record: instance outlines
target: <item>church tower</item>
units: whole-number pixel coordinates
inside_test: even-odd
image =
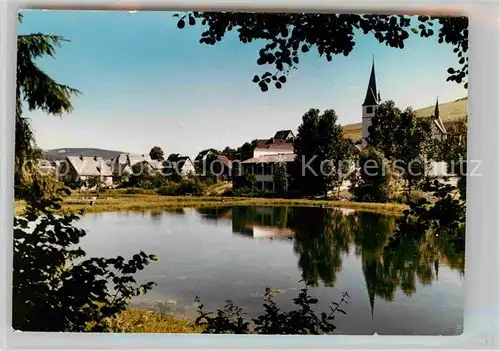
[[[375,109],[380,102],[380,93],[377,89],[375,72],[374,61],[373,59],[371,72],[368,86],[365,99],[362,108],[362,145],[365,146],[367,145],[366,139],[369,134],[368,129],[371,124],[371,120],[375,113]]]

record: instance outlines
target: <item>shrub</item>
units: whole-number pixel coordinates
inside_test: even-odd
[[[151,195],[156,195],[156,193],[155,191],[151,189],[133,188],[127,188],[124,192],[124,194],[132,194]]]
[[[188,195],[186,194],[195,195],[200,195],[204,192],[204,188],[201,182],[197,179],[185,179],[180,182],[177,191],[177,195]]]
[[[281,312],[279,308],[273,299],[275,294],[270,288],[266,288],[264,305],[265,313],[250,321],[246,319],[246,315],[242,309],[234,305],[231,301],[227,301],[223,310],[218,310],[216,314],[204,310],[199,298],[195,298],[198,305],[198,317],[196,320],[196,325],[204,327],[203,333],[210,334],[247,334],[316,335],[332,333],[337,327],[332,323],[337,313],[347,314],[344,310],[340,308],[343,303],[346,303],[347,293],[344,293],[339,303],[334,302],[330,308],[331,312],[329,314],[323,313],[318,317],[311,305],[318,304],[318,300],[308,295],[307,288],[303,288],[300,293],[293,301],[298,308],[288,312]]]
[[[168,196],[196,195],[201,195],[204,190],[202,183],[197,179],[185,179],[178,183],[174,182],[170,182],[158,189],[157,188],[157,193],[161,195]]]
[[[174,182],[168,182],[167,184],[156,190],[159,195],[168,196],[172,196],[176,195],[179,187],[179,184]]]
[[[109,331],[109,320],[125,309],[133,296],[145,293],[156,284],[152,282],[137,286],[133,275],[152,261],[156,260],[155,256],[140,252],[127,261],[121,256],[114,258],[85,258],[85,252],[77,245],[86,232],[73,226],[74,222],[79,220],[80,216],[75,214],[60,216],[53,215],[53,211],[60,208],[62,188],[56,196],[42,192],[46,187],[42,179],[35,179],[31,196],[26,198],[28,205],[24,216],[14,218],[13,302],[13,328],[17,330],[32,331],[65,331],[69,332],[90,331]]]

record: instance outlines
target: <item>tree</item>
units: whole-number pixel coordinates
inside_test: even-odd
[[[415,112],[409,107],[402,111],[396,107],[394,101],[387,101],[380,104],[375,110],[375,114],[372,119],[367,140],[367,144],[382,151],[387,159],[390,161],[391,171],[395,170],[395,174],[402,177],[406,182],[408,196],[415,185],[425,177],[425,173],[427,169],[427,155],[426,155],[432,134],[430,120],[426,119],[417,119]]]
[[[151,282],[137,286],[134,275],[152,261],[156,261],[156,256],[140,252],[127,261],[121,256],[114,258],[85,258],[85,252],[78,245],[82,237],[86,235],[85,231],[74,226],[74,222],[79,220],[80,216],[76,214],[55,216],[53,212],[60,209],[63,196],[69,194],[66,188],[58,186],[53,179],[35,174],[34,179],[33,190],[27,199],[27,210],[23,216],[14,218],[13,296],[12,315],[13,329],[25,331],[47,331],[70,332],[92,331],[96,332],[109,331],[109,320],[125,309],[133,296],[144,294],[156,284]]]
[[[210,166],[212,163],[220,153],[219,151],[213,148],[209,148],[211,149],[206,149],[199,152],[194,161],[196,172],[201,175],[205,177],[211,177]]]
[[[467,160],[467,117],[464,117],[448,129],[446,138],[438,145],[438,151],[439,159],[447,163],[448,171],[449,173],[457,175],[459,179],[457,184],[460,192],[461,199],[465,201],[466,197]]]
[[[381,152],[372,147],[366,147],[361,153],[358,161],[359,165],[359,169],[352,175],[350,191],[354,196],[355,200],[361,202],[388,202],[390,195],[390,189],[391,169],[388,163],[388,161]]]
[[[235,29],[241,43],[245,44],[257,41],[267,42],[259,49],[258,65],[274,65],[275,73],[267,71],[260,75],[255,75],[252,80],[263,91],[267,91],[271,82],[279,90],[287,81],[286,76],[299,65],[301,56],[315,48],[319,55],[331,61],[334,55],[342,54],[347,57],[352,51],[355,45],[355,34],[372,34],[377,41],[390,47],[400,49],[404,48],[404,41],[408,39],[411,33],[424,38],[437,36],[437,42],[451,44],[457,57],[459,69],[449,68],[447,81],[463,82],[467,89],[468,60],[466,56],[468,49],[468,17],[417,16],[418,26],[412,22],[412,17],[403,15],[368,15],[346,14],[291,13],[195,12],[173,15],[178,18],[177,27],[181,29],[185,27],[187,22],[193,26],[201,23],[205,30],[201,33],[200,44],[214,45],[222,40],[225,34]]]
[[[318,195],[322,193],[326,196],[334,187],[340,185],[345,168],[348,164],[350,152],[350,144],[344,139],[341,126],[337,122],[337,116],[334,110],[327,110],[321,115],[319,109],[311,109],[302,117],[302,123],[298,129],[298,134],[294,142],[295,161],[294,176],[298,189],[306,195]]]
[[[149,155],[152,160],[163,161],[164,159],[164,153],[162,149],[158,146],[154,146],[150,151]]]
[[[275,189],[276,193],[280,196],[286,196],[288,192],[289,186],[289,176],[287,168],[287,164],[284,162],[279,162],[274,165],[274,172],[273,176],[275,185]]]
[[[400,168],[402,177],[406,181],[407,187],[407,191],[408,197],[416,185],[425,178],[428,167],[428,163],[425,151],[432,134],[430,124],[427,119],[417,119],[415,112],[409,107],[400,114],[400,121],[401,125],[396,130],[396,151],[397,163],[396,168]]]
[[[401,125],[401,110],[395,106],[395,102],[391,100],[385,101],[376,107],[374,115],[371,120],[371,124],[368,129],[367,144],[377,149],[381,150],[386,158],[393,160],[397,157],[398,151],[397,142],[398,144],[397,136],[397,132]]]
[[[38,67],[35,61],[45,56],[55,57],[55,48],[60,47],[61,43],[70,41],[60,36],[35,33],[17,36],[17,50],[16,97],[15,174],[15,184],[18,185],[25,180],[23,169],[32,149],[36,147],[34,136],[28,118],[23,116],[23,102],[27,107],[29,111],[40,110],[50,115],[58,116],[72,111],[71,96],[80,95],[78,90],[56,82]],[[22,22],[22,14],[17,18]]]

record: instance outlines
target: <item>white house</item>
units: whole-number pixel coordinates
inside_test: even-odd
[[[273,177],[275,165],[279,163],[292,163],[295,157],[293,145],[294,134],[289,130],[283,130],[277,132],[273,138],[258,140],[255,148],[253,152],[253,157],[249,159],[242,161],[241,165],[244,172],[250,174],[254,174],[259,188],[263,190],[275,191],[274,176]]]
[[[256,182],[261,190],[275,191],[276,189],[274,181],[274,169],[276,164],[283,163],[292,163],[295,158],[294,152],[290,153],[280,153],[259,155],[247,160],[241,162],[244,172],[255,175]]]
[[[101,157],[68,156],[64,160],[60,162],[57,173],[60,181],[87,181],[95,178],[100,179],[101,185],[103,187],[111,187],[113,184],[113,174],[111,169]]]

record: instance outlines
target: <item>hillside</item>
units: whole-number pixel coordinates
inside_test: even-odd
[[[446,128],[461,118],[465,117],[467,113],[467,107],[468,99],[469,98],[465,97],[448,103],[439,104],[440,116]],[[361,138],[362,128],[362,124],[360,123],[344,125],[343,128],[344,136],[353,140],[358,140]],[[418,117],[432,116],[434,113],[435,104],[427,107],[416,110],[415,111]]]
[[[68,156],[79,156],[81,155],[89,157],[93,157],[95,156],[104,158],[102,159],[107,159],[116,158],[120,154],[125,152],[118,151],[101,149],[93,148],[58,148],[60,149],[45,150],[45,159],[50,160],[59,160],[63,159]]]

